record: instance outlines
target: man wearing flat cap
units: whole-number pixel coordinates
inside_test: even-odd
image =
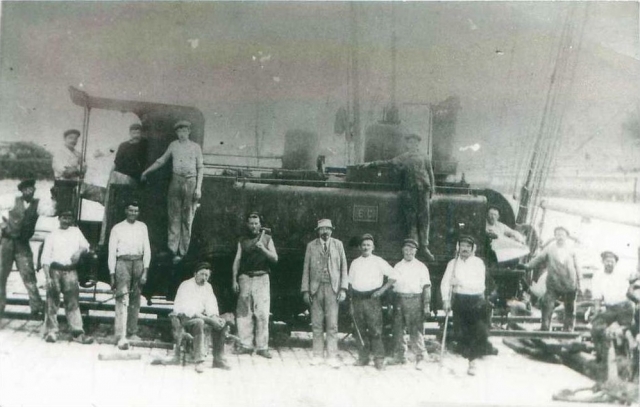
[[[167,163],[171,158],[173,173],[167,196],[168,202],[168,247],[174,257],[174,263],[178,263],[188,251],[191,237],[191,228],[197,204],[201,197],[201,188],[204,168],[202,151],[199,145],[188,138],[191,132],[191,123],[185,120],[180,120],[174,126],[178,139],[171,143],[164,154],[142,173],[141,180],[145,181],[148,174],[158,169]]]
[[[453,311],[455,332],[458,332],[458,345],[462,354],[469,362],[467,374],[476,375],[476,359],[484,355],[488,336],[488,329],[486,317],[485,283],[486,271],[484,262],[474,255],[475,247],[475,239],[468,235],[461,235],[458,239],[458,252],[455,258],[449,261],[441,282],[441,292],[443,303],[443,308],[446,313]]]
[[[416,358],[415,369],[422,370],[426,353],[423,336],[423,321],[430,311],[431,289],[430,275],[427,267],[415,257],[418,247],[418,243],[415,239],[409,238],[404,240],[402,251],[403,259],[395,265],[396,281],[393,287],[394,295],[394,312],[393,333],[395,345],[395,353],[394,364],[406,364],[406,356],[407,346],[404,333],[406,328],[410,338],[410,347]]]
[[[79,191],[80,183],[86,171],[86,164],[83,160],[81,152],[76,149],[77,144],[81,134],[79,130],[73,129],[63,132],[64,142],[64,146],[54,151],[52,161],[52,166],[54,174],[54,193],[57,204],[57,211],[70,210],[76,212],[76,207],[75,199]]]
[[[319,237],[307,244],[304,262],[301,289],[305,303],[310,306],[313,334],[313,353],[312,366],[322,363],[324,355],[324,342],[323,327],[326,321],[326,348],[329,365],[335,368],[340,366],[337,356],[338,347],[337,342],[339,303],[345,300],[348,287],[347,261],[343,245],[341,241],[332,237],[333,226],[330,219],[320,219],[317,224],[316,231]]]
[[[603,270],[595,274],[592,281],[592,295],[595,307],[594,317],[591,323],[592,325],[591,333],[595,348],[598,361],[605,362],[607,353],[606,330],[612,323],[617,323],[622,327],[631,327],[634,316],[634,305],[627,297],[631,280],[636,274],[628,270],[616,268],[619,257],[613,251],[603,251],[601,255],[603,266]]]
[[[33,258],[33,254],[29,242],[35,231],[35,227],[39,216],[54,216],[55,209],[52,204],[41,203],[39,199],[34,198],[35,190],[35,179],[22,180],[18,185],[19,195],[13,195],[2,197],[0,204],[0,211],[2,215],[0,246],[0,320],[4,312],[6,301],[6,290],[7,280],[15,262],[28,293],[31,312],[34,316],[42,316],[44,309],[44,305],[37,288]]]
[[[409,134],[404,137],[406,152],[390,160],[368,162],[361,166],[365,168],[390,165],[395,166],[400,170],[403,190],[400,196],[407,234],[421,245],[420,249],[432,262],[434,258],[428,247],[429,243],[430,211],[430,200],[435,190],[435,179],[431,161],[419,148],[421,137],[416,134]]]
[[[179,323],[179,327],[174,326],[174,331],[183,329],[193,336],[193,355],[196,365],[195,369],[199,373],[204,372],[204,358],[206,354],[205,326],[209,326],[211,330],[213,353],[213,367],[225,370],[231,369],[224,358],[224,345],[226,320],[220,317],[217,301],[211,285],[208,281],[211,274],[211,265],[206,262],[199,263],[194,272],[194,277],[181,283],[176,294],[172,316],[175,325]]]
[[[573,331],[575,320],[574,312],[576,296],[581,287],[581,270],[574,247],[567,242],[569,231],[561,226],[554,228],[554,241],[547,246],[535,257],[524,266],[525,269],[533,269],[543,266],[547,268],[546,292],[542,300],[542,314],[541,331],[547,331],[551,329],[551,318],[557,301],[563,302],[565,311],[563,329],[565,331]]]
[[[381,370],[385,369],[384,359],[385,355],[382,339],[382,331],[383,327],[381,297],[395,282],[395,271],[385,260],[373,254],[374,247],[374,237],[370,234],[364,234],[361,239],[360,248],[361,256],[353,260],[349,269],[349,281],[351,288],[350,294],[353,307],[352,311],[357,338],[361,339],[358,359],[355,366],[367,366],[370,360],[372,353],[376,369]]]
[[[142,173],[146,166],[147,152],[147,140],[142,137],[142,125],[138,123],[132,123],[129,128],[129,140],[120,144],[117,150],[107,186],[105,207],[110,207],[111,185],[127,185],[137,187]],[[103,227],[100,239],[101,244],[105,243],[108,222],[107,216],[109,211],[105,211],[103,222]]]
[[[140,206],[137,201],[131,201],[126,204],[125,213],[126,219],[115,225],[112,229],[109,240],[108,264],[110,275],[111,286],[116,295],[115,316],[115,335],[120,349],[125,350],[129,348],[127,336],[134,340],[140,340],[137,336],[138,325],[137,327],[140,304],[141,287],[146,283],[148,270],[151,259],[151,252],[147,226],[142,222],[138,221]]]

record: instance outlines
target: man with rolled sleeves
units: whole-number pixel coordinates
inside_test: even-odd
[[[208,281],[212,269],[210,264],[206,262],[200,262],[194,272],[194,277],[181,283],[176,294],[172,316],[172,323],[180,325],[174,327],[174,332],[184,329],[193,337],[195,369],[199,373],[204,372],[204,357],[206,353],[205,325],[211,327],[213,354],[213,367],[225,370],[231,370],[224,357],[224,348],[226,320],[219,316],[219,311],[217,301],[211,285]],[[176,348],[176,352],[181,351]]]
[[[611,251],[603,251],[601,255],[604,269],[594,275],[592,282],[592,296],[595,306],[594,318],[591,322],[592,326],[591,333],[595,348],[598,361],[605,361],[607,349],[606,336],[606,329],[615,322],[624,327],[631,327],[634,317],[634,305],[627,297],[631,279],[635,277],[635,273],[622,269],[617,268],[618,255]]]
[[[237,326],[240,344],[235,353],[240,354],[252,354],[255,346],[256,354],[268,359],[273,358],[268,348],[269,332],[270,298],[270,279],[271,265],[277,263],[278,257],[272,238],[262,229],[260,214],[253,212],[247,216],[247,234],[239,239],[236,255],[232,267],[232,282],[234,291],[238,294],[236,313]]]
[[[179,263],[187,253],[190,245],[192,223],[198,203],[201,197],[201,190],[204,168],[202,151],[199,145],[188,138],[191,132],[191,123],[185,120],[180,120],[173,126],[179,139],[172,142],[163,155],[141,174],[141,181],[145,182],[147,175],[165,165],[171,158],[173,172],[167,196],[168,200],[168,248],[172,252],[174,263]]]
[[[351,288],[351,295],[355,328],[357,337],[362,339],[359,350],[359,356],[355,366],[368,366],[371,354],[373,354],[375,366],[378,370],[384,370],[385,366],[384,361],[385,354],[382,339],[382,330],[383,326],[382,317],[381,296],[396,282],[393,268],[383,259],[373,254],[374,247],[374,237],[370,234],[364,234],[361,239],[360,249],[361,256],[352,261],[349,271],[349,280]],[[384,276],[388,277],[385,284]]]
[[[148,270],[151,259],[151,253],[147,227],[144,223],[137,220],[140,207],[137,201],[129,201],[125,207],[126,219],[113,227],[110,235],[109,244],[108,264],[112,288],[116,292],[115,335],[120,349],[125,350],[129,348],[127,336],[134,340],[140,340],[137,336],[138,325],[137,327],[140,304],[141,286],[146,283]]]
[[[317,365],[322,362],[324,354],[324,344],[323,325],[326,324],[326,347],[329,365],[335,368],[341,367],[337,358],[337,342],[339,303],[345,300],[348,287],[348,270],[345,252],[341,241],[331,237],[333,229],[331,219],[320,219],[317,224],[316,231],[319,237],[307,244],[304,262],[301,289],[305,303],[310,306],[313,334],[313,354],[312,365]]]
[[[0,202],[0,209],[2,213],[2,222],[0,226],[2,233],[0,241],[0,320],[4,312],[6,301],[6,289],[7,281],[15,260],[16,265],[29,296],[29,303],[32,315],[39,317],[43,315],[44,305],[38,290],[32,252],[30,245],[30,240],[34,233],[36,224],[39,216],[54,216],[55,209],[53,205],[42,205],[39,199],[34,198],[35,190],[35,179],[22,180],[18,185],[19,196],[12,195],[7,197],[6,202]]]
[[[459,334],[458,343],[462,354],[469,362],[467,373],[472,376],[476,374],[476,359],[484,355],[488,336],[488,330],[486,314],[485,285],[486,271],[484,262],[474,255],[475,241],[472,236],[462,235],[458,238],[459,249],[455,259],[449,261],[441,282],[441,293],[443,301],[443,308],[446,314],[452,309],[454,320],[454,326]]]
[[[416,357],[416,362],[415,366],[417,370],[423,370],[426,352],[424,344],[423,332],[424,328],[423,321],[430,311],[431,289],[430,275],[427,267],[415,257],[419,245],[415,239],[409,238],[404,240],[402,251],[403,259],[394,266],[396,281],[393,287],[394,295],[394,313],[393,332],[396,349],[393,364],[406,364],[406,353],[407,347],[404,337],[405,327],[410,335],[410,346]]]
[[[79,307],[79,288],[77,270],[77,265],[81,255],[89,250],[89,244],[79,229],[73,225],[73,211],[65,210],[59,214],[60,228],[51,232],[45,240],[41,259],[44,270],[47,288],[47,305],[45,325],[47,342],[56,342],[58,330],[57,314],[60,304],[60,292],[64,297],[65,313],[74,341],[84,344],[89,344],[93,342],[93,338],[84,335],[83,324]]]

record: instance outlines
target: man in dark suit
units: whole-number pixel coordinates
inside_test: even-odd
[[[308,243],[305,255],[301,288],[304,300],[310,307],[312,321],[313,339],[313,353],[312,366],[322,363],[324,350],[323,324],[326,320],[326,346],[329,365],[335,368],[341,367],[337,358],[337,340],[339,303],[345,300],[348,287],[347,264],[345,252],[341,241],[331,237],[333,229],[331,220],[327,219],[318,220],[316,231],[319,237]]]

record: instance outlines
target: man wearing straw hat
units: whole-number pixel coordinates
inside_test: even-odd
[[[592,293],[595,309],[591,332],[592,337],[595,347],[597,359],[601,362],[606,360],[606,338],[605,331],[614,322],[623,327],[631,327],[634,316],[634,305],[627,297],[631,278],[636,275],[624,270],[615,268],[619,259],[617,254],[611,251],[605,251],[601,253],[604,270],[595,274],[592,283]]]
[[[333,229],[331,219],[320,219],[317,224],[316,231],[319,237],[307,244],[304,262],[301,289],[305,303],[310,306],[313,334],[313,358],[311,364],[316,365],[321,364],[324,354],[324,343],[323,326],[326,321],[326,347],[329,366],[336,368],[341,367],[337,358],[337,340],[339,303],[345,300],[348,287],[347,262],[345,252],[341,241],[331,237]]]
[[[449,310],[453,310],[454,325],[459,333],[458,343],[463,356],[469,360],[468,375],[476,375],[476,359],[484,355],[488,336],[488,329],[486,317],[485,282],[485,266],[483,261],[474,255],[475,241],[473,237],[466,235],[462,235],[458,238],[459,252],[454,260],[449,261],[441,283],[441,290],[444,311],[448,314]]]

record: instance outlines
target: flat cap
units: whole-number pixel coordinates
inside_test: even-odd
[[[472,245],[475,245],[475,240],[472,236],[464,234],[459,236],[458,241],[459,243],[464,242],[466,242]]]
[[[134,123],[130,125],[129,130],[142,130],[142,125],[139,123]]]
[[[607,257],[611,257],[615,259],[616,262],[620,261],[618,255],[611,251],[606,250],[608,251],[602,251],[601,256],[602,260],[603,260]]]
[[[212,269],[211,264],[208,262],[204,261],[199,263],[198,263],[194,271],[195,272],[197,272],[204,269],[209,270],[211,271]]]
[[[135,199],[131,199],[127,201],[126,202],[126,207],[132,206],[137,207],[139,208],[140,206],[139,201]]]
[[[408,239],[404,239],[403,243],[403,247],[405,246],[409,246],[413,247],[417,249],[419,246],[418,242],[414,239],[410,238],[406,238]]]
[[[375,241],[372,235],[368,233],[362,235],[360,241],[361,243],[366,240],[371,240],[369,241],[375,242]]]
[[[557,231],[561,230],[565,231],[565,232],[569,237],[570,233],[569,230],[563,226],[556,226],[558,227],[554,228],[554,235]]]
[[[69,135],[74,134],[80,137],[81,133],[79,130],[75,129],[68,129],[70,130],[66,130],[63,134],[64,137],[66,137]]]
[[[59,213],[59,217],[73,217],[73,211],[69,210],[64,210]]]
[[[23,180],[17,185],[18,190],[22,191],[22,189],[30,187],[35,187],[35,179],[25,179],[27,180]]]
[[[423,140],[422,139],[420,136],[414,133],[412,133],[404,136],[404,138],[408,140],[411,139],[415,139],[419,141]]]
[[[174,130],[176,130],[183,127],[191,128],[191,124],[189,121],[185,120],[180,120],[174,124]]]

